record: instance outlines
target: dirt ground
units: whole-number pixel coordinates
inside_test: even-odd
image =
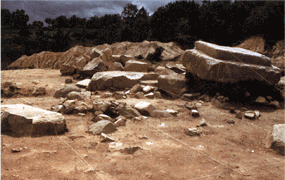
[[[146,99],[142,100],[129,98],[120,101],[125,101],[129,105],[141,101],[147,101],[152,102],[156,109],[174,109],[180,112],[177,117],[163,118],[155,118],[149,117],[143,120],[128,120],[126,126],[121,127],[109,136],[115,139],[115,143],[102,143],[99,136],[86,133],[87,125],[92,124],[92,112],[84,116],[76,115],[64,115],[69,131],[62,135],[38,137],[15,137],[5,134],[1,134],[1,180],[19,180],[23,179],[50,180],[93,180],[100,179],[113,180],[120,179],[131,180],[151,179],[155,180],[168,179],[190,180],[195,179],[236,179],[283,180],[285,171],[284,167],[284,157],[267,147],[267,138],[274,124],[284,123],[284,109],[275,109],[268,107],[245,107],[250,110],[259,110],[261,115],[258,120],[238,119],[226,109],[217,108],[210,103],[203,103],[199,110],[201,116],[197,118],[192,117],[189,110],[183,106],[187,101],[180,100],[156,99]],[[28,70],[19,70],[1,71],[1,77],[2,83],[7,81],[20,83],[23,90],[32,89],[36,87],[44,87],[48,90],[46,95],[37,97],[20,94],[11,98],[2,98],[2,104],[29,103],[36,107],[49,110],[54,105],[58,104],[59,100],[53,97],[55,90],[64,85],[66,76],[61,76],[59,70],[43,69],[30,69]],[[185,128],[196,127],[203,117],[209,125],[200,128],[203,132],[201,136],[191,137],[184,133]],[[122,153],[120,149],[130,146],[137,146],[141,148],[133,154]],[[22,148],[21,152],[13,153],[11,148]],[[232,102],[231,105],[239,109],[243,106]],[[227,124],[228,119],[234,120],[236,124]],[[99,97],[91,96],[95,100]]]

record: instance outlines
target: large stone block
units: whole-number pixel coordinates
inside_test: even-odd
[[[92,91],[109,89],[111,88],[115,89],[119,89],[132,88],[132,87],[140,82],[140,80],[144,80],[148,73],[139,72],[135,72],[115,71],[106,71],[104,72],[98,72],[94,74],[87,88],[88,91]]]
[[[270,58],[258,53],[248,50],[242,48],[223,46],[221,46],[214,44],[202,41],[196,41],[195,44],[195,49],[203,52],[209,56],[214,58],[217,59],[228,61],[240,62],[241,63],[251,64],[267,66],[271,66],[271,63]]]
[[[165,92],[174,97],[180,97],[183,93],[184,92],[183,90],[186,86],[186,80],[185,75],[181,74],[176,74],[178,75],[160,75],[158,78],[158,89],[159,89]]]
[[[94,58],[94,59],[84,66],[84,67],[82,71],[83,74],[92,75],[96,73],[97,72],[103,71],[107,70],[107,66],[106,65],[101,58]]]
[[[22,104],[12,104],[8,105],[1,105],[1,113],[3,113],[1,119],[2,131],[10,131],[18,136],[32,136],[51,135],[64,133],[66,130],[66,122],[62,114],[30,106]]]
[[[195,75],[204,80],[215,81],[225,83],[236,83],[242,81],[254,81],[252,80],[263,81],[269,84],[276,84],[280,80],[281,74],[280,69],[274,66],[266,66],[253,64],[249,64],[238,62],[222,60],[211,57],[201,51],[194,49],[190,50],[186,50],[183,56],[183,65],[186,67],[187,71]]]

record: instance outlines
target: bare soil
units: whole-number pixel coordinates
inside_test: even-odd
[[[274,124],[284,123],[284,109],[275,109],[268,107],[256,107],[246,106],[250,110],[259,110],[261,115],[258,120],[238,119],[226,109],[217,108],[210,103],[204,103],[198,108],[201,116],[197,118],[192,117],[189,110],[184,107],[185,101],[181,100],[157,99],[146,99],[142,101],[149,101],[158,109],[174,109],[180,112],[177,117],[165,118],[155,118],[149,117],[144,120],[128,120],[126,126],[118,127],[118,130],[110,135],[120,147],[116,147],[111,143],[102,143],[99,136],[86,133],[87,125],[92,124],[92,112],[84,116],[74,115],[65,115],[69,131],[62,135],[38,137],[14,137],[8,134],[1,134],[1,180],[41,179],[68,180],[123,179],[127,180],[134,179],[172,179],[222,179],[226,180],[233,179],[239,179],[280,180],[284,179],[284,157],[269,148],[267,142],[267,138]],[[22,89],[32,89],[39,87],[44,87],[48,90],[46,95],[35,97],[27,93],[15,95],[11,98],[2,98],[2,104],[28,103],[34,106],[49,110],[53,106],[58,104],[59,100],[53,97],[54,91],[65,84],[66,76],[61,76],[59,70],[43,69],[30,69],[28,70],[10,70],[1,72],[2,83],[7,81],[22,83]],[[200,128],[203,132],[201,136],[191,137],[184,133],[185,128],[196,127],[203,117],[209,125]],[[137,146],[141,148],[133,154],[122,153],[120,149],[130,146]],[[129,104],[134,104],[142,100],[130,98],[123,100]],[[228,106],[233,106],[239,109],[244,106],[233,102]],[[22,148],[21,152],[12,152],[12,148]],[[234,120],[236,124],[227,124],[228,119]],[[99,97],[91,96],[95,100]],[[163,122],[165,126],[160,126]]]

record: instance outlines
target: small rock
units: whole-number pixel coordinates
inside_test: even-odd
[[[143,88],[143,92],[146,93],[148,93],[154,90],[155,88],[151,86],[147,85]]]
[[[127,121],[121,118],[120,118],[114,122],[114,125],[117,127],[121,126],[125,126],[126,122]]]
[[[131,147],[127,147],[125,148],[120,150],[121,153],[132,154],[134,154],[137,150],[141,149],[143,149],[138,146],[129,146]]]
[[[118,99],[116,100],[121,99],[125,99],[126,97],[125,93],[123,92],[116,92],[114,95],[115,99]]]
[[[47,94],[46,88],[42,87],[38,87],[40,88],[37,88],[31,93],[35,96],[39,96]]]
[[[274,99],[270,96],[266,96],[266,98],[268,101],[272,101]]]
[[[109,136],[103,133],[101,133],[101,141],[99,142],[113,142],[116,141]]]
[[[250,119],[256,119],[257,117],[256,112],[252,111],[247,111],[244,113],[244,117]]]
[[[108,120],[112,122],[113,121],[111,117],[107,115],[103,114],[100,114],[91,120],[94,122],[97,122],[103,120]]]
[[[139,84],[134,85],[130,90],[129,93],[137,93],[137,92],[142,90],[143,89],[141,85]]]
[[[103,120],[99,121],[95,123],[90,126],[88,132],[93,133],[91,134],[95,134],[97,135],[103,133],[108,134],[113,132],[116,131],[116,128],[112,122],[107,120]]]
[[[202,133],[203,132],[196,128],[188,128],[185,130],[185,134],[189,135],[190,136],[200,136]]]
[[[58,105],[53,107],[52,106],[51,111],[62,113],[60,112],[63,112],[64,106],[62,105]]]
[[[229,120],[226,120],[228,124],[235,124],[235,121],[231,119],[227,119]]]
[[[160,92],[158,91],[154,91],[153,93],[154,97],[160,99],[162,97]]]
[[[230,107],[230,111],[229,109],[230,113],[235,114],[235,108],[234,107]]]
[[[188,102],[190,103],[186,103],[185,106],[186,108],[190,110],[195,109],[197,110],[197,106],[195,104]]]
[[[173,116],[168,112],[165,110],[154,110],[151,114],[152,117],[160,118],[164,118],[171,117]]]
[[[104,92],[106,93],[102,93],[104,94],[100,97],[103,98],[108,98],[113,96],[113,93],[108,92]]]
[[[150,99],[154,99],[154,95],[153,92],[151,92],[149,93],[144,95],[145,97]]]
[[[202,100],[206,102],[210,102],[210,97],[206,94],[204,94],[198,98],[198,100]]]
[[[23,149],[21,148],[12,148],[11,151],[13,153],[17,153],[21,151]]]
[[[70,78],[67,78],[65,81],[66,84],[69,84],[73,82],[74,81]]]
[[[80,92],[73,91],[67,94],[67,99],[71,100],[75,99],[80,100],[84,100],[84,97],[82,96]]]
[[[242,119],[243,113],[242,111],[238,110],[236,113],[236,118],[241,119]]]
[[[266,98],[261,96],[260,96],[254,101],[257,103],[266,104],[267,102]]]
[[[199,117],[200,115],[198,111],[199,110],[192,109],[191,111],[191,115],[194,117]]]
[[[140,102],[136,104],[135,104],[134,108],[136,109],[143,115],[149,116],[155,109],[155,108],[151,103],[147,102]]]
[[[280,103],[278,101],[274,100],[275,101],[272,101],[268,104],[276,108],[277,109],[281,108],[280,107]]]
[[[143,92],[138,92],[135,94],[135,98],[140,99],[144,99],[145,97]]]
[[[207,121],[206,123],[205,119],[202,119],[199,123],[198,127],[208,126]]]
[[[195,93],[193,94],[183,94],[181,98],[181,99],[185,100],[190,101],[197,99],[200,95],[200,93]]]
[[[175,110],[170,109],[166,109],[167,112],[174,116],[177,116],[179,112]]]

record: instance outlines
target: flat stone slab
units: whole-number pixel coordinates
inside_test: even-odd
[[[211,57],[204,53],[195,49],[190,50],[186,50],[183,56],[183,64],[186,68],[188,72],[196,75],[203,80],[216,81],[224,83],[236,83],[242,81],[249,81],[256,80],[265,82],[268,84],[275,84],[279,82],[281,75],[280,69],[274,66],[267,66],[251,64],[241,63],[242,62],[226,61],[222,60]]]
[[[76,83],[76,86],[83,88],[86,88],[90,82],[92,80],[90,79],[85,79]]]
[[[203,52],[209,56],[218,59],[222,60],[238,62],[242,62],[247,64],[251,64],[267,66],[271,66],[271,63],[270,58],[258,53],[248,50],[241,48],[234,47],[222,46],[202,41],[196,41],[195,44],[195,49]]]
[[[158,80],[143,80],[145,81],[140,81],[140,84],[143,85],[157,86],[158,86]]]
[[[33,136],[50,135],[61,134],[66,131],[66,123],[65,119],[62,114],[34,107],[22,104],[10,104],[8,105],[1,105],[1,111],[2,115],[1,120],[2,131],[10,131],[18,136]]]
[[[142,80],[144,80],[149,77],[148,73],[139,72],[119,71],[106,71],[104,72],[98,72],[94,74],[87,88],[88,91],[92,91],[109,89],[112,88],[118,90],[120,89],[131,88]]]

